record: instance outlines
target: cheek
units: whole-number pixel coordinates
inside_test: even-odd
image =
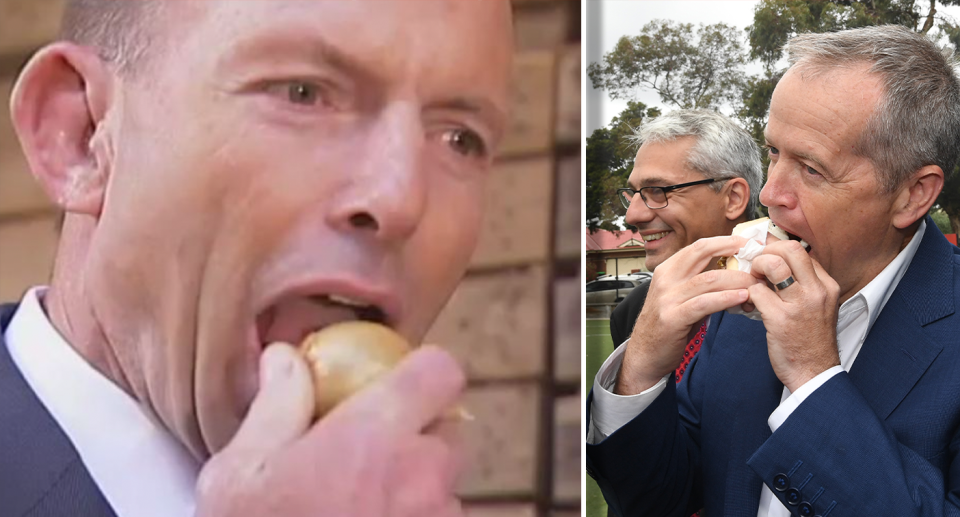
[[[427,210],[414,238],[407,245],[404,260],[405,267],[408,272],[406,284],[409,292],[417,294],[407,299],[417,304],[417,328],[414,332],[420,335],[425,333],[459,283],[469,266],[480,235],[483,216],[483,199],[475,192],[483,192],[482,185],[478,189],[472,190],[473,194],[459,196],[453,195],[461,189],[455,189],[440,197],[444,202],[435,204]],[[438,195],[431,194],[431,199],[437,199]]]

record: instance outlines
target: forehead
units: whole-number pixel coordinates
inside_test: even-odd
[[[859,66],[830,70],[813,74],[803,69],[792,69],[785,74],[776,87],[771,102],[769,122],[765,134],[777,146],[796,145],[800,152],[814,153],[826,160],[840,156],[854,153],[854,149],[882,97],[883,88],[879,77],[868,72],[868,64]]]
[[[175,52],[171,61],[185,71],[184,61],[189,61],[202,70],[236,64],[238,59],[258,51],[280,57],[293,52],[313,53],[318,61],[330,55],[317,50],[323,48],[333,49],[359,68],[374,71],[384,79],[424,77],[416,86],[427,89],[432,83],[505,97],[512,56],[512,30],[509,3],[498,0],[470,1],[442,0],[363,0],[224,0],[197,2],[171,2],[166,5],[169,31]]]
[[[652,186],[664,186],[692,180],[702,179],[702,175],[690,167],[688,161],[689,153],[697,142],[696,136],[685,136],[673,140],[656,142],[645,142],[638,150],[630,177],[629,182],[633,187]]]

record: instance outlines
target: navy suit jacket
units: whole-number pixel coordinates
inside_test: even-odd
[[[0,305],[0,517],[116,517],[114,513],[84,466],[77,452],[67,437],[33,392],[13,362],[3,338],[4,333],[15,311],[16,305]]]
[[[645,412],[598,444],[586,446],[588,472],[597,480],[611,508],[621,516],[686,516],[702,506],[708,516],[756,517],[763,482],[794,515],[873,516],[927,516],[960,515],[960,311],[960,250],[947,241],[930,218],[916,256],[874,324],[850,372],[839,373],[810,395],[773,434],[766,420],[780,403],[783,387],[770,366],[763,324],[740,316],[716,313],[704,344],[679,386],[671,382]],[[590,418],[591,394],[587,401],[587,424]]]

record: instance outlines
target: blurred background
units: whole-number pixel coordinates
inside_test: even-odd
[[[581,473],[580,310],[581,177],[580,173],[581,99],[580,2],[569,0],[513,0],[517,43],[515,109],[510,132],[489,183],[488,208],[481,241],[465,280],[428,336],[428,341],[448,346],[464,363],[471,383],[464,403],[478,419],[464,426],[470,466],[459,488],[471,517],[569,517],[580,514]],[[33,51],[56,35],[63,0],[0,0],[0,263],[0,302],[16,302],[28,286],[47,283],[57,240],[57,213],[28,172],[9,120],[8,101],[15,76]]]

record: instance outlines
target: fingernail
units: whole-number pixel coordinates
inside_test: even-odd
[[[292,366],[287,355],[282,353],[278,350],[272,350],[268,348],[264,353],[268,355],[262,359],[263,369],[263,382],[266,384],[271,384],[284,377],[289,376]]]

